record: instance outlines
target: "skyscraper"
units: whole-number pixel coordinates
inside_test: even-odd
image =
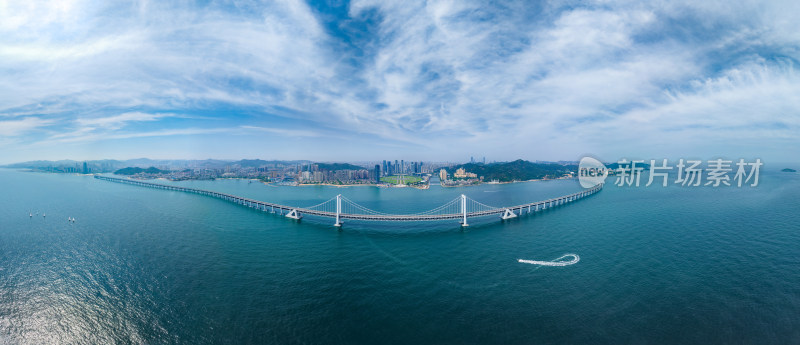
[[[89,172],[88,166],[87,162],[83,162],[83,174],[88,174]]]
[[[375,182],[376,184],[380,183],[381,172],[381,168],[380,165],[376,164],[375,167]]]

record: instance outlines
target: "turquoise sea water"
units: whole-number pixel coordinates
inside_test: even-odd
[[[338,232],[330,220],[306,218],[299,222],[207,197],[106,182],[87,176],[29,173],[0,169],[0,344],[211,343],[365,343],[369,344],[414,343],[460,344],[471,343],[800,343],[800,174],[763,172],[760,186],[754,188],[668,187],[621,188],[608,183],[603,192],[566,206],[504,222],[494,217],[475,222],[462,232],[457,222],[382,224],[349,222]],[[462,193],[489,205],[505,205],[543,199],[580,190],[576,180],[566,180],[423,190],[364,187],[276,187],[240,180],[159,182],[215,190],[288,205],[311,206],[340,193],[367,207],[393,213],[423,211],[445,203]],[[568,253],[580,255],[579,263],[562,267],[542,267],[521,263],[516,259],[551,260]]]

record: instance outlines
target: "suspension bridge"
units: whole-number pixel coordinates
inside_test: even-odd
[[[126,179],[95,175],[96,179],[139,186],[204,195],[228,201],[263,211],[282,215],[286,217],[299,220],[305,215],[310,215],[336,219],[334,225],[340,227],[344,220],[387,221],[424,221],[459,220],[462,226],[468,226],[468,218],[499,215],[501,219],[505,220],[570,203],[598,192],[604,187],[602,183],[590,188],[574,193],[541,201],[506,207],[497,207],[484,204],[462,195],[442,205],[427,211],[410,214],[393,214],[376,211],[360,205],[345,197],[340,194],[324,202],[304,208],[283,205],[256,200],[219,192]]]

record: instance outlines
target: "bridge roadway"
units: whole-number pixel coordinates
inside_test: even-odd
[[[567,195],[540,201],[508,207],[500,207],[470,212],[466,212],[466,207],[462,205],[462,212],[443,214],[412,214],[402,215],[380,214],[363,214],[341,213],[288,206],[251,199],[224,193],[192,188],[160,184],[135,180],[95,175],[94,178],[102,180],[153,188],[192,193],[209,196],[232,202],[267,212],[278,213],[294,219],[299,219],[304,215],[312,215],[337,219],[335,226],[340,226],[339,219],[365,220],[372,221],[430,221],[454,219],[462,219],[461,225],[465,227],[467,218],[495,215],[501,215],[501,219],[510,219],[522,214],[535,212],[571,202],[593,194],[603,189],[603,184],[599,184],[595,187]],[[462,194],[462,199],[467,198]]]

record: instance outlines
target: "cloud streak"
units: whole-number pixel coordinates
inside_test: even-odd
[[[54,122],[50,120],[45,120],[35,117],[27,117],[22,119],[16,120],[0,121],[0,137],[17,137],[25,135],[25,134],[38,128],[46,126]]]
[[[81,126],[88,127],[98,127],[110,129],[118,129],[124,127],[125,124],[131,122],[138,122],[155,121],[167,117],[174,117],[174,114],[151,114],[139,112],[130,112],[112,116],[96,118],[80,118],[75,121]]]

